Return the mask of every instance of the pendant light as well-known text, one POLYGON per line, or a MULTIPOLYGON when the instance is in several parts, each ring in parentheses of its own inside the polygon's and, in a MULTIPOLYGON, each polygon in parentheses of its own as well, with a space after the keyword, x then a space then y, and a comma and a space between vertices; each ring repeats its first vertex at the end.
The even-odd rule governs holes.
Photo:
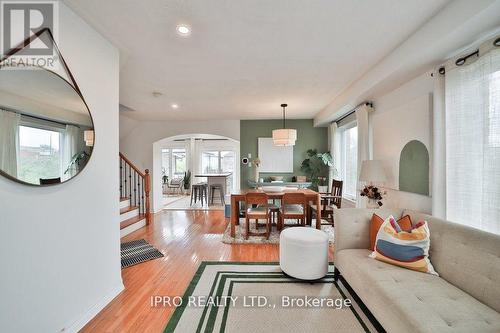
POLYGON ((279 146, 294 146, 297 138, 297 133, 296 129, 287 129, 286 126, 286 119, 285 110, 287 106, 287 104, 280 104, 283 109, 283 128, 281 129, 276 129, 272 131, 272 134, 274 145, 279 146))

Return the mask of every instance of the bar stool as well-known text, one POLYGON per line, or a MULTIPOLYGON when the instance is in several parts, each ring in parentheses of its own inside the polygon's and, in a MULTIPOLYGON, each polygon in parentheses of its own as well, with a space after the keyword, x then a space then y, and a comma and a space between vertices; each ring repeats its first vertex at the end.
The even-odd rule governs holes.
POLYGON ((207 187, 208 187, 206 183, 197 183, 199 184, 194 184, 192 185, 191 198, 190 204, 192 207, 193 203, 193 198, 196 205, 198 199, 199 200, 200 200, 203 207, 204 198, 207 204, 208 204, 207 191, 207 187))
POLYGON ((213 206, 214 202, 214 197, 215 191, 218 191, 219 193, 220 200, 222 205, 225 205, 224 192, 223 186, 219 184, 214 184, 210 185, 210 193, 211 203, 213 206))

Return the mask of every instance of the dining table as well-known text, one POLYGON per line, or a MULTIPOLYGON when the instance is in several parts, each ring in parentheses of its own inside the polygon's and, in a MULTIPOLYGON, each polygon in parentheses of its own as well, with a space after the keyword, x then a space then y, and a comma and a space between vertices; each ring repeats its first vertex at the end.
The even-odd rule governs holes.
MULTIPOLYGON (((245 202, 245 197, 247 193, 266 193, 271 200, 281 200, 286 192, 298 193, 304 193, 308 202, 309 203, 313 202, 317 207, 321 207, 321 197, 319 193, 309 189, 296 189, 298 188, 285 189, 279 192, 266 192, 263 190, 258 188, 256 189, 245 189, 234 192, 231 195, 231 215, 230 219, 231 227, 230 234, 234 239, 235 235, 236 225, 239 225, 240 208, 240 202, 245 202)), ((321 229, 321 210, 317 210, 316 215, 316 229, 321 229)), ((312 211, 307 207, 306 212, 306 220, 310 226, 312 223, 312 211)))

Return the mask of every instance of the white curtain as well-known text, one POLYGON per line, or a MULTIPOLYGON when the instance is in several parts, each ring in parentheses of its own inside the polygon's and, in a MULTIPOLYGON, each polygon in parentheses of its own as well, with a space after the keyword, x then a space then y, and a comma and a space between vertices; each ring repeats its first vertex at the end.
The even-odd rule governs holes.
POLYGON ((445 76, 441 74, 440 75, 437 69, 434 74, 433 110, 432 118, 433 126, 433 139, 432 174, 432 188, 431 192, 432 198, 432 215, 441 218, 446 218, 446 154, 445 121, 445 76))
MULTIPOLYGON (((370 106, 364 105, 355 110, 357 123, 358 143, 357 152, 357 179, 359 178, 362 162, 370 159, 369 152, 369 120, 368 113, 373 110, 370 106)), ((366 204, 364 199, 360 196, 360 192, 363 185, 359 180, 357 181, 356 206, 363 208, 366 204)))
POLYGON ((72 178, 76 174, 77 170, 75 165, 70 165, 72 159, 78 152, 78 141, 83 140, 83 135, 77 126, 67 125, 62 139, 62 159, 61 157, 62 166, 61 170, 62 170, 61 180, 63 181, 72 178), (82 135, 81 139, 78 134, 82 135))
POLYGON ((17 166, 18 162, 17 158, 19 153, 19 129, 20 115, 16 113, 0 109, 0 169, 5 172, 14 177, 17 177, 17 166))
POLYGON ((338 130, 338 126, 336 122, 332 122, 329 127, 329 151, 333 158, 333 166, 329 170, 329 191, 331 186, 332 180, 339 176, 340 169, 341 157, 340 135, 338 130))
POLYGON ((449 220, 469 225, 473 227, 500 234, 500 49, 497 48, 483 55, 473 63, 447 70, 445 86, 446 92, 446 214, 449 220))

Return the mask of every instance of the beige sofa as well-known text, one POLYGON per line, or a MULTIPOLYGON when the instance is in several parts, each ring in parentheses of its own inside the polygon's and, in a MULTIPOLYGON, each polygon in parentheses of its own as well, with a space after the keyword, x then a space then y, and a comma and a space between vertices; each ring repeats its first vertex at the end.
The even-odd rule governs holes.
POLYGON ((334 212, 335 228, 334 263, 343 279, 348 283, 387 332, 475 332, 500 332, 500 236, 450 222, 412 211, 396 209, 339 209, 334 212), (384 218, 391 214, 396 217, 408 214, 414 223, 424 219, 428 222, 431 233, 430 259, 437 272, 439 277, 402 268, 369 258, 369 224, 373 212, 384 218))

